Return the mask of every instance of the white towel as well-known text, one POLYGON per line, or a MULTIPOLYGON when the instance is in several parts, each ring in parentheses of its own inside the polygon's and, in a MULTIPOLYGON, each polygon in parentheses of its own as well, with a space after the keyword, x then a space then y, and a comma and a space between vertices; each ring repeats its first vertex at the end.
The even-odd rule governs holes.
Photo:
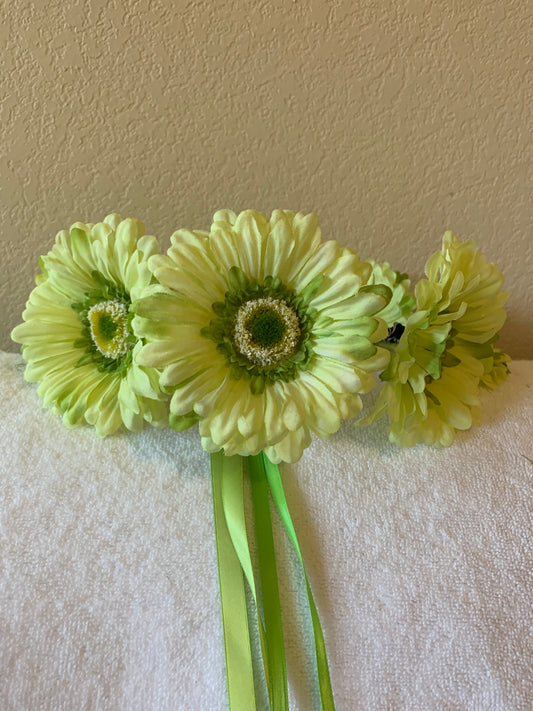
MULTIPOLYGON (((533 486, 533 362, 516 362, 509 380, 495 393, 484 394, 484 424, 458 436, 452 448, 438 450, 423 446, 404 451, 388 443, 384 421, 364 429, 347 422, 329 442, 315 441, 297 465, 281 466, 288 501, 324 629, 337 711, 444 710, 524 710, 533 708, 532 518, 533 486)), ((0 494, 0 710, 10 711, 223 711, 227 704, 208 455, 202 451, 196 428, 183 434, 152 429, 99 440, 90 427, 67 431, 57 416, 42 410, 34 387, 24 383, 20 356, 0 354, 0 494)), ((313 677, 313 657, 305 595, 295 557, 275 519, 292 709, 307 711, 319 708, 313 677)))

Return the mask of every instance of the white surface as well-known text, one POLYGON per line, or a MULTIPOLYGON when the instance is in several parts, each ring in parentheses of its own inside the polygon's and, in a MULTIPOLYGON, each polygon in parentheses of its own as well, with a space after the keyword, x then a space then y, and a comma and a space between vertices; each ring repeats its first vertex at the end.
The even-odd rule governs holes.
MULTIPOLYGON (((297 465, 282 468, 287 496, 324 627, 337 711, 433 710, 514 711, 532 708, 532 584, 533 362, 512 363, 512 375, 496 394, 485 395, 485 424, 459 436, 452 449, 397 450, 387 443, 384 424, 360 430, 347 423, 329 443, 315 442, 297 465)), ((23 382, 19 357, 0 353, 1 448, 0 461, 0 709, 6 711, 218 711, 227 708, 208 456, 202 451, 196 430, 179 435, 168 430, 98 440, 91 429, 65 430, 57 417, 41 409, 33 387, 23 382)), ((310 632, 295 561, 275 526, 284 570, 281 580, 286 627, 291 696, 297 711, 316 709, 307 679, 313 667, 300 629, 310 632)))

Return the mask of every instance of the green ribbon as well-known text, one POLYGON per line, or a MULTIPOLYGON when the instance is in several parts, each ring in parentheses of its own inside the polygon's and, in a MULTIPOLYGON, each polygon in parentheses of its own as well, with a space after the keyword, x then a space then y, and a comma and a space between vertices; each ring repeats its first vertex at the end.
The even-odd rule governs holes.
POLYGON ((293 524, 287 504, 281 477, 278 466, 272 463, 265 454, 256 455, 262 458, 266 472, 266 476, 268 480, 272 497, 290 541, 298 556, 304 575, 314 634, 317 670, 321 704, 323 711, 335 711, 334 703, 324 638, 317 610, 304 566, 303 560, 293 524))
POLYGON ((263 453, 248 457, 257 551, 257 575, 254 576, 246 527, 244 502, 243 459, 239 456, 227 457, 220 453, 211 454, 212 482, 222 615, 223 622, 229 711, 255 711, 256 707, 252 661, 244 579, 246 578, 255 603, 270 711, 289 711, 287 677, 274 543, 270 510, 269 491, 291 543, 301 564, 305 580, 314 634, 318 679, 322 711, 335 711, 323 634, 291 517, 289 512, 278 466, 272 463, 263 453))
POLYGON ((270 673, 269 696, 271 711, 289 711, 284 643, 275 554, 270 508, 268 483, 262 458, 252 456, 248 459, 254 515, 254 522, 257 548, 258 572, 262 596, 262 603, 266 637, 266 644, 263 652, 270 673))
POLYGON ((228 477, 234 484, 235 495, 231 503, 244 510, 244 501, 242 495, 242 481, 243 477, 242 460, 240 456, 231 457, 215 454, 211 456, 212 488, 220 593, 225 650, 228 703, 231 711, 255 711, 256 705, 249 631, 245 592, 242 566, 234 545, 227 522, 223 493, 223 486, 228 477), (241 502, 239 505, 239 482, 240 481, 241 502))

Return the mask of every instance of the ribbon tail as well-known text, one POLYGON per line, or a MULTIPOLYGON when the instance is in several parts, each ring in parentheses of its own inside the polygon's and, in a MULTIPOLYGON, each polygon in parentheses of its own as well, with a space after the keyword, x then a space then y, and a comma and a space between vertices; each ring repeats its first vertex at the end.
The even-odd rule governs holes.
POLYGON ((293 523, 290 515, 278 466, 272 463, 265 454, 261 453, 264 466, 272 497, 290 541, 299 559, 304 575, 312 622, 315 644, 318 680, 322 711, 335 711, 334 703, 324 638, 317 610, 307 576, 293 523))
POLYGON ((226 466, 228 457, 218 454, 222 458, 221 481, 223 509, 228 530, 234 550, 252 594, 256 611, 265 679, 270 699, 271 694, 269 669, 267 654, 266 632, 260 613, 260 608, 248 541, 245 517, 243 471, 244 459, 239 456, 228 458, 236 461, 235 466, 226 466))
POLYGON ((228 703, 230 711, 256 711, 256 704, 251 651, 243 571, 228 528, 224 507, 223 492, 223 483, 226 476, 239 480, 239 471, 242 487, 242 457, 226 457, 222 454, 216 453, 211 456, 212 487, 219 581, 225 650, 228 703))
POLYGON ((275 551, 273 536, 268 484, 264 464, 260 455, 248 457, 256 537, 258 570, 266 635, 266 653, 270 677, 269 694, 271 711, 289 711, 286 665, 275 551))

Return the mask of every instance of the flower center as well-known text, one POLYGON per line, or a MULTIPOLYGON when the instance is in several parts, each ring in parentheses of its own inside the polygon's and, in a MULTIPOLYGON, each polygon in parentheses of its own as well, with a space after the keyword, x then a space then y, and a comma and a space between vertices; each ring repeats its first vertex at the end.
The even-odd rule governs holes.
POLYGON ((297 314, 294 309, 282 300, 269 297, 249 300, 242 304, 235 315, 233 338, 237 350, 252 363, 263 367, 273 365, 292 357, 298 349, 301 336, 300 322, 297 314))
POLYGON ((87 314, 91 338, 95 347, 104 357, 116 359, 126 355, 131 346, 128 340, 130 334, 128 330, 128 306, 118 299, 112 299, 99 302, 90 308, 87 314))
MULTIPOLYGON (((266 276, 262 284, 248 277, 240 268, 233 266, 228 273, 228 290, 223 301, 212 303, 213 316, 208 325, 201 329, 201 335, 215 343, 217 348, 224 356, 232 377, 236 379, 245 378, 249 381, 250 391, 255 395, 264 392, 266 386, 278 381, 288 382, 297 378, 300 371, 305 370, 313 355, 312 340, 312 329, 317 312, 308 302, 314 292, 308 288, 299 294, 288 288, 276 277, 266 276)), ((314 281, 313 288, 317 289, 322 278, 314 281)))

